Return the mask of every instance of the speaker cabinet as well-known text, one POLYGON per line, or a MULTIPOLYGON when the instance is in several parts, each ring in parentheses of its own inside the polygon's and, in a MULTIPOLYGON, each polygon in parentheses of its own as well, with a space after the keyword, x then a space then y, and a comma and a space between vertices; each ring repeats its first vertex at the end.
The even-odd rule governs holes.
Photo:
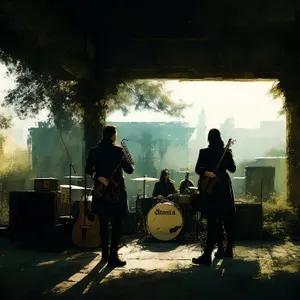
POLYGON ((31 239, 36 239, 36 236, 41 235, 47 227, 54 225, 59 216, 58 215, 57 205, 58 193, 54 191, 14 191, 10 192, 9 207, 9 233, 11 240, 28 241, 31 239))
POLYGON ((59 180, 55 178, 35 178, 34 181, 34 190, 39 191, 52 191, 59 190, 60 186, 59 184, 59 180))
POLYGON ((261 239, 262 235, 262 207, 260 203, 255 204, 251 204, 237 203, 236 206, 236 214, 235 235, 237 240, 257 240, 261 239))

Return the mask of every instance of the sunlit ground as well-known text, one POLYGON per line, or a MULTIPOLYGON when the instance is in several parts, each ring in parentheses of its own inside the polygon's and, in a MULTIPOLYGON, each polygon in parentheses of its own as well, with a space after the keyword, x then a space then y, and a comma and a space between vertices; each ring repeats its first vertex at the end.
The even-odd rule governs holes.
POLYGON ((49 299, 60 297, 67 299, 78 299, 82 297, 108 299, 182 299, 186 297, 198 297, 202 294, 202 299, 211 299, 228 296, 233 298, 246 299, 255 295, 255 299, 276 299, 280 296, 289 297, 295 293, 299 293, 300 266, 299 245, 290 242, 265 244, 253 243, 242 243, 235 248, 235 259, 214 260, 212 267, 191 265, 191 258, 199 255, 199 249, 195 244, 181 245, 173 243, 144 243, 140 245, 135 242, 129 244, 120 251, 129 264, 124 268, 111 269, 101 262, 101 254, 97 251, 87 251, 83 252, 75 250, 66 251, 62 253, 44 253, 21 249, 11 245, 4 239, 0 239, 2 250, 0 266, 0 281, 3 286, 2 293, 6 294, 6 299, 25 299, 36 296, 40 299, 49 299))

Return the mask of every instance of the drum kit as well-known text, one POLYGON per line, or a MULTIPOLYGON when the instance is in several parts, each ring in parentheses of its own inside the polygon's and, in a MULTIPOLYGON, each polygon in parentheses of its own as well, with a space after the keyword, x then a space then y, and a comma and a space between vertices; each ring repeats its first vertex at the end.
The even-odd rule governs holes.
MULTIPOLYGON (((132 181, 141 182, 143 183, 143 194, 136 197, 136 215, 137 219, 136 228, 137 233, 140 234, 140 240, 152 237, 159 241, 169 241, 188 236, 198 239, 200 234, 199 230, 202 226, 199 222, 201 219, 198 212, 194 212, 191 207, 190 196, 198 192, 198 187, 189 187, 189 194, 181 194, 177 193, 164 198, 148 197, 146 193, 146 182, 159 182, 158 178, 144 176, 137 178, 131 179, 132 181)), ((76 185, 63 184, 59 186, 63 189, 72 190, 80 190, 84 193, 85 187, 76 185)), ((81 176, 71 176, 71 180, 79 181, 84 178, 81 176)), ((87 196, 87 201, 91 201, 92 195, 87 196)), ((84 195, 81 196, 81 201, 85 199, 84 195)), ((86 190, 92 190, 92 188, 86 188, 86 190)), ((74 199, 75 200, 74 204, 79 201, 74 199)), ((64 176, 69 179, 70 176, 64 176)))
POLYGON ((145 176, 131 180, 143 182, 143 195, 138 195, 136 200, 137 232, 141 235, 140 240, 152 237, 159 241, 169 241, 189 236, 198 239, 200 226, 199 225, 200 216, 198 216, 199 212, 194 212, 191 207, 190 200, 190 195, 193 194, 198 193, 198 187, 190 187, 190 194, 174 194, 164 198, 148 197, 146 195, 146 182, 156 182, 160 179, 145 176))

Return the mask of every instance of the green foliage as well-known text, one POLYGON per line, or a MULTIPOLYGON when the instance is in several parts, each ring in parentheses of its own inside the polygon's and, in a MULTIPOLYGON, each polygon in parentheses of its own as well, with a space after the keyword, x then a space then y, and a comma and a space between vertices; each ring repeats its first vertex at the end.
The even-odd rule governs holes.
POLYGON ((14 107, 17 114, 21 119, 25 119, 29 117, 34 117, 44 109, 48 109, 50 113, 49 117, 54 121, 58 118, 62 127, 69 126, 72 121, 78 119, 79 115, 78 104, 72 100, 75 94, 75 88, 76 83, 72 81, 64 81, 32 71, 19 65, 12 65, 8 70, 9 74, 16 75, 15 86, 13 89, 9 90, 4 100, 3 106, 9 105, 14 107))
POLYGON ((1 160, 0 171, 0 224, 2 223, 7 224, 9 219, 9 192, 15 190, 22 190, 26 189, 25 186, 26 178, 30 178, 34 177, 34 173, 32 172, 29 160, 29 153, 21 148, 11 143, 3 136, 1 136, 1 143, 4 144, 5 142, 5 152, 1 148, 0 159, 1 160))
MULTIPOLYGON (((11 116, 7 116, 3 115, 0 114, 0 130, 4 130, 9 129, 12 125, 12 118, 11 116)), ((2 156, 3 152, 3 146, 5 141, 5 137, 1 132, 0 134, 0 153, 2 156)))
POLYGON ((275 81, 268 93, 270 95, 276 100, 278 99, 282 101, 282 105, 283 105, 281 109, 279 110, 278 115, 284 115, 286 110, 285 94, 284 90, 281 85, 280 81, 275 81))
POLYGON ((284 91, 281 86, 280 81, 275 81, 268 93, 270 95, 275 99, 279 99, 283 101, 284 101, 285 95, 284 96, 284 91))
POLYGON ((105 99, 106 103, 107 103, 108 113, 110 113, 118 109, 122 111, 125 116, 130 112, 131 107, 137 110, 149 110, 166 114, 172 116, 182 117, 182 112, 188 106, 180 102, 178 103, 174 102, 171 98, 171 94, 163 89, 164 81, 158 81, 158 82, 146 80, 136 80, 134 81, 129 81, 122 83, 117 86, 117 93, 108 95, 105 99))
POLYGON ((287 199, 283 196, 275 197, 277 196, 273 195, 267 201, 263 203, 264 217, 264 230, 273 236, 280 238, 285 238, 292 234, 294 227, 298 220, 297 209, 293 208, 290 203, 288 203, 287 199))
POLYGON ((23 150, 21 147, 18 147, 14 145, 10 145, 5 153, 2 153, 0 157, 1 161, 0 174, 0 178, 8 177, 9 176, 23 172, 29 169, 30 169, 29 159, 28 154, 28 152, 23 150))
MULTIPOLYGON (((282 239, 283 238, 287 238, 291 236, 297 223, 299 222, 298 215, 298 209, 293 207, 287 200, 284 195, 278 196, 273 192, 267 200, 263 201, 263 230, 271 236, 282 239)), ((243 197, 242 202, 249 203, 260 203, 259 199, 249 193, 243 197)))
MULTIPOLYGON (((44 109, 50 110, 49 119, 62 128, 68 128, 77 123, 82 122, 83 118, 84 109, 86 102, 86 95, 82 96, 80 83, 73 81, 64 81, 29 69, 20 63, 6 58, 5 61, 8 67, 8 73, 16 77, 16 86, 7 93, 3 105, 13 106, 21 119, 35 116, 44 109)), ((104 100, 108 115, 116 110, 121 110, 126 116, 132 108, 136 110, 141 110, 145 109, 163 113, 174 116, 182 117, 182 112, 188 106, 180 102, 177 103, 172 100, 170 94, 163 89, 164 81, 157 82, 142 80, 128 81, 117 85, 116 94, 106 94, 103 99, 95 99, 95 103, 91 103, 92 106, 104 100)))
POLYGON ((0 114, 0 130, 3 129, 1 130, 9 129, 12 125, 12 118, 11 116, 7 116, 3 115, 0 114))

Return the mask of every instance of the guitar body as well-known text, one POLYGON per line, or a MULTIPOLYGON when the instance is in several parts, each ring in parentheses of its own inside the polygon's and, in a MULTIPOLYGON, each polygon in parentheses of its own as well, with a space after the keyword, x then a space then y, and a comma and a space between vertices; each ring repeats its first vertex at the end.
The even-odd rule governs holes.
POLYGON ((107 203, 116 203, 120 201, 122 192, 121 194, 120 184, 114 181, 110 181, 110 183, 106 187, 103 183, 99 182, 95 184, 94 188, 94 192, 93 192, 97 199, 97 201, 103 201, 107 203))
POLYGON ((204 176, 200 176, 199 180, 198 181, 198 186, 199 194, 191 198, 191 203, 194 210, 204 212, 207 207, 210 200, 210 196, 212 193, 215 185, 222 180, 223 180, 224 176, 219 173, 218 170, 224 158, 226 153, 231 145, 233 145, 234 141, 235 140, 229 139, 227 144, 220 159, 214 172, 217 176, 215 178, 211 178, 204 176))
POLYGON ((91 212, 91 201, 80 201, 80 212, 78 217, 73 227, 72 234, 72 240, 75 245, 81 248, 96 248, 101 245, 100 236, 100 223, 97 216, 91 212))
POLYGON ((106 191, 106 187, 107 188, 102 182, 97 181, 94 186, 93 193, 97 198, 101 199, 106 191))
POLYGON ((217 183, 220 181, 220 177, 218 176, 214 177, 216 178, 211 178, 202 176, 199 180, 198 183, 198 189, 201 195, 202 194, 206 193, 205 194, 209 195, 211 194, 216 183, 217 183))

